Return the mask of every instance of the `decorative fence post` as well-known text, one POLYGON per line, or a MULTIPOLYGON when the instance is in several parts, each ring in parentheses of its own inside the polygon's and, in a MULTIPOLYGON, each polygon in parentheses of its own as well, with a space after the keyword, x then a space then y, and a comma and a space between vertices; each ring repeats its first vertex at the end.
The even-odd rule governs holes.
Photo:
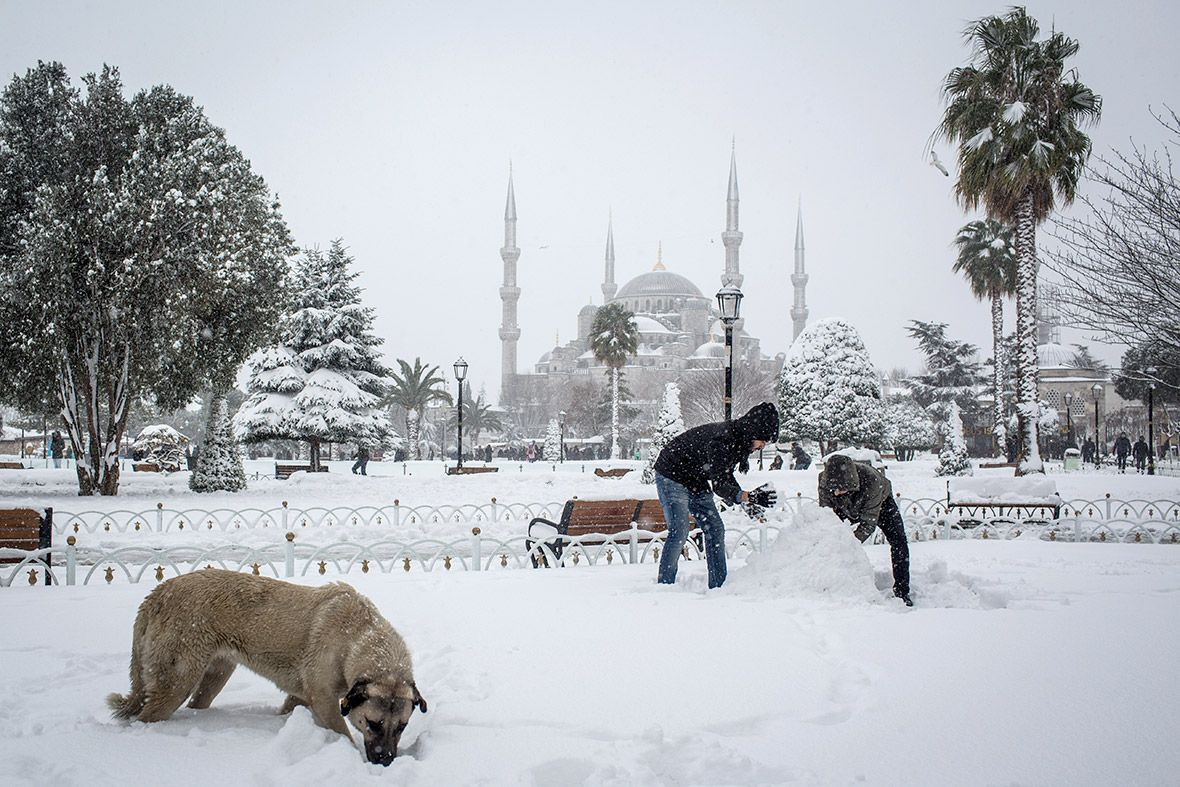
POLYGON ((635 564, 638 559, 638 522, 632 521, 630 525, 629 536, 629 564, 635 564))
POLYGON ((1105 494, 1105 516, 1108 521, 1112 519, 1112 510, 1111 495, 1109 492, 1105 494))
POLYGON ((1083 541, 1083 530, 1081 517, 1075 516, 1074 519, 1074 542, 1079 543, 1083 541))
POLYGON ((492 496, 491 501, 491 521, 496 522, 498 521, 497 502, 497 498, 492 496))
POLYGON ((288 518, 288 501, 284 500, 282 501, 281 522, 282 529, 285 531, 289 529, 288 518))
POLYGON ((285 536, 286 541, 285 550, 285 559, 284 566, 286 579, 294 577, 295 571, 294 562, 295 564, 295 550, 294 545, 295 533, 288 531, 285 536))
POLYGON ((796 493, 796 515, 800 515, 802 511, 802 495, 801 491, 796 493))
POLYGON ((767 546, 767 523, 764 518, 760 518, 758 522, 758 549, 759 553, 765 553, 767 546))
POLYGON ((163 513, 162 513, 164 504, 162 502, 158 502, 156 516, 157 532, 162 533, 164 528, 163 523, 163 513))
POLYGON ((66 563, 66 578, 65 585, 70 586, 75 585, 76 581, 77 553, 75 536, 72 535, 67 538, 67 547, 65 551, 66 563))
POLYGON ((394 511, 393 524, 396 529, 400 524, 400 503, 399 499, 395 499, 393 506, 394 511))
POLYGON ((481 530, 478 526, 472 528, 472 570, 477 571, 481 570, 482 557, 481 550, 481 530))

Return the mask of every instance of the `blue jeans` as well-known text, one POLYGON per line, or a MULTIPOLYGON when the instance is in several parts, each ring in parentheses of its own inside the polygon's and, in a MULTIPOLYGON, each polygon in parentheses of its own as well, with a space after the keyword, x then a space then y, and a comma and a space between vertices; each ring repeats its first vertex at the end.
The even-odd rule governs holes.
POLYGON ((705 558, 708 570, 708 588, 720 587, 724 583, 727 574, 724 535, 724 526, 716 507, 712 490, 695 493, 683 485, 656 473, 655 483, 667 525, 667 535, 659 567, 658 582, 662 584, 674 584, 681 552, 690 531, 689 515, 693 517, 703 533, 705 558))

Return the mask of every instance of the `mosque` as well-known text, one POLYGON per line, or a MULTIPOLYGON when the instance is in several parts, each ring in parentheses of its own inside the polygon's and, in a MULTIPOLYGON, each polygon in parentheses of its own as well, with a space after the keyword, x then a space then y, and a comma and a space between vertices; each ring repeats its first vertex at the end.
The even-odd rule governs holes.
MULTIPOLYGON (((616 287, 613 228, 608 221, 601 305, 618 303, 634 314, 639 336, 637 352, 629 358, 623 372, 637 404, 658 402, 666 382, 678 381, 698 370, 721 369, 725 360, 724 331, 715 297, 663 264, 662 247, 653 268, 616 287)), ((502 344, 502 384, 499 404, 522 411, 525 423, 543 423, 565 405, 563 399, 575 384, 601 383, 606 369, 589 348, 589 334, 599 307, 590 302, 577 313, 577 337, 544 353, 528 372, 518 369, 517 343, 522 333, 517 321, 517 304, 521 291, 517 277, 517 263, 521 253, 516 244, 517 216, 513 182, 510 172, 505 213, 505 242, 499 253, 503 262, 502 321, 499 333, 502 344)), ((720 286, 741 287, 744 277, 740 270, 739 250, 744 235, 739 229, 739 204, 736 155, 731 154, 726 210, 726 226, 721 236, 726 250, 720 286)), ((806 280, 801 207, 797 216, 793 274, 794 302, 790 310, 795 338, 805 328, 808 312, 805 300, 806 280)), ((785 357, 782 352, 770 358, 763 353, 759 339, 747 333, 741 319, 734 327, 734 363, 752 365, 771 373, 778 373, 785 357)))

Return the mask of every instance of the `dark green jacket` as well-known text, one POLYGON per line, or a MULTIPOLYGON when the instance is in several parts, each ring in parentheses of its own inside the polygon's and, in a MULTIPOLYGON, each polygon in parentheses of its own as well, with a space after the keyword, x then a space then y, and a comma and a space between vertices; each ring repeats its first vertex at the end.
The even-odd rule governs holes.
POLYGON ((883 473, 865 464, 859 463, 844 455, 838 455, 831 458, 819 476, 818 487, 819 506, 831 508, 842 520, 856 524, 855 536, 862 542, 866 541, 877 527, 883 502, 893 494, 891 483, 883 473), (847 493, 839 496, 832 494, 836 489, 846 489, 847 493))

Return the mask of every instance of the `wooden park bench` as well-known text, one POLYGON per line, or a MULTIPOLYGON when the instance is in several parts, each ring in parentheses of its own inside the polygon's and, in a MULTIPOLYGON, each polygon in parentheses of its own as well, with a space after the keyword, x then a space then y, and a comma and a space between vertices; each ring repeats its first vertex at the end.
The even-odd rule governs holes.
POLYGON ((498 472, 499 466, 447 466, 445 471, 447 475, 453 475, 474 474, 498 472))
POLYGON ((13 470, 21 470, 25 469, 23 463, 18 461, 0 461, 0 469, 13 470))
POLYGON ((597 477, 604 478, 620 478, 632 471, 632 468, 613 468, 604 470, 603 468, 595 468, 594 473, 597 477))
POLYGON ((1046 521, 1060 518, 1062 502, 1054 481, 1050 479, 1030 479, 1009 478, 1005 479, 955 479, 955 489, 949 479, 947 483, 947 515, 958 515, 960 525, 978 525, 989 519, 1008 519, 1014 521, 1046 521))
MULTIPOLYGON (((638 529, 637 538, 640 543, 647 543, 668 529, 659 499, 581 500, 574 498, 566 502, 559 522, 553 522, 542 517, 535 517, 529 522, 526 546, 534 567, 547 564, 546 554, 538 548, 534 553, 534 546, 542 544, 551 552, 559 565, 563 563, 561 555, 575 537, 581 547, 600 546, 609 541, 611 536, 629 532, 633 522, 638 529)), ((702 540, 699 535, 693 538, 698 550, 703 550, 702 540)), ((695 522, 690 518, 690 528, 695 527, 695 522)), ((615 539, 616 544, 628 543, 615 539)))
POLYGON ((133 471, 138 472, 160 472, 161 466, 155 463, 133 463, 133 471))
MULTIPOLYGON (((14 549, 28 551, 51 548, 52 544, 52 508, 46 508, 44 515, 33 509, 0 509, 0 548, 14 549)), ((0 563, 19 563, 22 558, 16 557, 0 557, 0 563)), ((45 584, 51 584, 51 578, 48 571, 45 571, 45 584)), ((44 562, 49 562, 47 557, 44 562)))
MULTIPOLYGON (((296 472, 313 472, 311 465, 275 463, 275 478, 281 480, 289 479, 290 475, 296 472)), ((319 468, 318 472, 328 472, 328 467, 324 465, 319 468)))

